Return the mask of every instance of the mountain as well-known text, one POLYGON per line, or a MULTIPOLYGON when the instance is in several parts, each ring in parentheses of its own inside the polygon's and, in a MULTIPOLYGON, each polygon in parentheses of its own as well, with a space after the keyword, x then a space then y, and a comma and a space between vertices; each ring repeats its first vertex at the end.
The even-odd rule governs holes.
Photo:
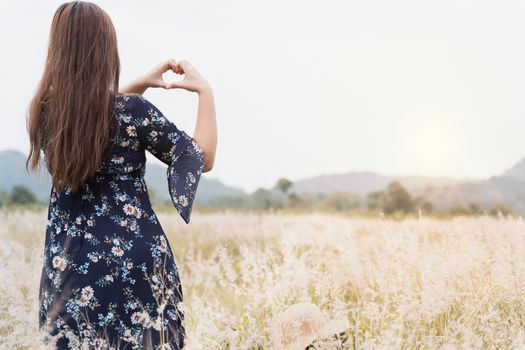
POLYGON ((341 174, 323 175, 298 180, 294 182, 291 191, 300 194, 323 194, 337 192, 352 192, 365 197, 372 192, 384 190, 391 181, 398 181, 414 196, 422 196, 431 201, 437 210, 445 210, 460 206, 467 207, 471 204, 475 204, 482 208, 487 209, 493 204, 499 202, 511 204, 518 213, 525 213, 525 158, 514 166, 502 174, 488 179, 470 180, 459 180, 448 178, 442 178, 418 176, 391 176, 370 172, 353 172, 341 174))
POLYGON ((26 171, 25 166, 26 156, 21 152, 13 150, 0 151, 0 190, 9 191, 16 185, 23 185, 32 191, 38 199, 43 201, 46 197, 49 198, 51 181, 48 171, 41 171, 41 173, 30 173, 26 171))
MULTIPOLYGON (((41 169, 40 173, 28 173, 25 168, 25 163, 27 156, 22 152, 14 150, 5 150, 0 152, 0 186, 0 190, 8 192, 16 185, 23 185, 33 192, 41 203, 48 203, 51 185, 51 178, 45 167, 41 169)), ((167 164, 157 164, 148 162, 146 166, 145 180, 151 195, 158 200, 170 200, 166 175, 167 164)), ((196 197, 195 202, 206 202, 218 196, 224 196, 244 194, 242 190, 237 188, 226 186, 216 179, 208 179, 205 175, 201 177, 198 191, 196 197)))
POLYGON ((386 188, 391 181, 399 181, 403 186, 412 191, 421 191, 422 189, 455 185, 461 182, 457 180, 446 178, 435 178, 419 176, 406 176, 406 177, 382 175, 374 172, 350 172, 345 174, 325 175, 317 176, 300 180, 294 182, 291 191, 299 194, 304 193, 312 194, 340 192, 352 192, 360 195, 364 197, 369 193, 382 190, 386 188))
POLYGON ((295 181, 289 191, 301 194, 313 194, 339 192, 352 192, 364 196, 369 193, 385 188, 392 179, 392 177, 382 175, 372 172, 351 172, 349 173, 317 176, 295 181))
POLYGON ((525 180, 525 158, 524 158, 513 167, 502 174, 501 177, 508 178, 513 178, 519 180, 525 180))

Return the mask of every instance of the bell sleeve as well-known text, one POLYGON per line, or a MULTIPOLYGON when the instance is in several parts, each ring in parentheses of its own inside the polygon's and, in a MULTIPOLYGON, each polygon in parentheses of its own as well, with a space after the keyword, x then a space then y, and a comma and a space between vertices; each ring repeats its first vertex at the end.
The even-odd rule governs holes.
POLYGON ((142 147, 164 163, 168 165, 166 172, 170 197, 173 204, 180 215, 187 224, 189 223, 194 200, 204 165, 203 151, 191 136, 184 131, 177 128, 175 124, 166 118, 155 106, 142 96, 136 96, 137 100, 134 105, 136 113, 135 123, 137 135, 142 147))

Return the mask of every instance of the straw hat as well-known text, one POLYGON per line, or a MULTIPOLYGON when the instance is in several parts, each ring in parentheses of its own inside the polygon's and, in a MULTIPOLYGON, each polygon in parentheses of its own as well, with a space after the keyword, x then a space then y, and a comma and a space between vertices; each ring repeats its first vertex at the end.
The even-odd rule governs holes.
POLYGON ((290 306, 282 313, 275 318, 270 333, 270 339, 273 345, 276 350, 303 350, 316 340, 326 339, 345 331, 349 327, 349 323, 347 319, 332 320, 328 321, 323 314, 317 305, 309 303, 299 303, 290 306))

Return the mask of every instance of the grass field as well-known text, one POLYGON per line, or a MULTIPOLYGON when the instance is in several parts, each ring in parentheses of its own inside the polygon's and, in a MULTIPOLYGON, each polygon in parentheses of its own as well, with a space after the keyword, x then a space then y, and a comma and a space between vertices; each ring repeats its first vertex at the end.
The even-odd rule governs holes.
MULTIPOLYGON (((159 219, 170 240, 181 273, 186 306, 189 349, 273 349, 269 339, 273 317, 295 302, 311 302, 318 305, 328 318, 348 318, 349 349, 525 349, 525 224, 520 218, 462 217, 446 220, 424 218, 399 221, 326 215, 239 214, 235 213, 209 214, 194 213, 191 225, 185 225, 176 213, 166 214, 158 212, 159 219)), ((38 349, 40 345, 37 326, 38 288, 46 213, 25 211, 5 212, 0 212, 0 349, 38 349)))

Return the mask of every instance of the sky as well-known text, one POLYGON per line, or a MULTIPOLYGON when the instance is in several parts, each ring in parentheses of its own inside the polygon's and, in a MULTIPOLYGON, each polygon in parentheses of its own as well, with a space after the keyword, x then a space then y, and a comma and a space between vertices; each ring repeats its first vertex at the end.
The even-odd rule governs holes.
MULTIPOLYGON (((203 176, 249 191, 272 186, 282 176, 294 181, 311 176, 359 171, 373 171, 391 175, 421 175, 476 179, 498 175, 525 157, 525 1, 450 0, 430 1, 343 0, 337 1, 276 0, 256 1, 229 0, 139 1, 100 0, 95 2, 109 14, 117 30, 121 67, 121 85, 144 73, 165 59, 187 59, 207 78, 214 90, 218 128, 218 146, 214 169, 203 176)), ((0 0, 0 36, 2 47, 0 58, 0 102, 4 112, 0 116, 0 149, 15 149, 28 153, 29 143, 25 127, 27 107, 43 72, 52 15, 62 1, 39 1, 25 2, 0 0)), ((188 91, 152 89, 143 94, 180 128, 192 134, 196 117, 198 97, 188 91)), ((181 79, 166 75, 166 80, 181 79)), ((160 162, 149 155, 151 162, 160 162)))

